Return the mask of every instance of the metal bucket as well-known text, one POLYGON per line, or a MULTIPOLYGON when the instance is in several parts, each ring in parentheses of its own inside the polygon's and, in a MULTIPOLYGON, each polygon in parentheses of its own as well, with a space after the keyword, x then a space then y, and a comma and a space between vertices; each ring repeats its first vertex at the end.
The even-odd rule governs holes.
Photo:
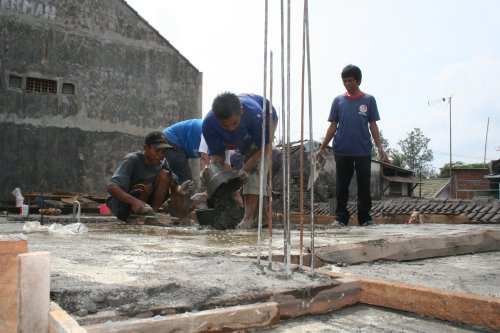
POLYGON ((230 170, 225 168, 221 165, 216 163, 211 163, 203 173, 203 178, 206 185, 208 198, 210 199, 219 187, 224 184, 233 183, 234 187, 236 188, 242 185, 241 180, 237 172, 231 169, 230 170))

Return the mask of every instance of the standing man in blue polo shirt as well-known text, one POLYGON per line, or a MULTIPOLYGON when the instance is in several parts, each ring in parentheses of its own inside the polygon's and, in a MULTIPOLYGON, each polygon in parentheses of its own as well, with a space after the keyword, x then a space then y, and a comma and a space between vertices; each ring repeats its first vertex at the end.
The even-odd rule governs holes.
POLYGON ((336 193, 337 201, 335 226, 347 226, 350 217, 347 207, 349 196, 349 186, 355 170, 356 172, 358 191, 358 223, 362 226, 374 225, 370 214, 372 203, 370 190, 372 137, 378 149, 379 158, 386 159, 382 146, 379 131, 376 121, 380 120, 376 101, 374 97, 361 91, 359 87, 362 79, 362 72, 357 66, 349 65, 341 71, 341 77, 347 92, 335 98, 333 102, 328 120, 331 124, 327 130, 325 137, 316 156, 321 158, 326 147, 333 137, 333 147, 336 165, 336 193))
MULTIPOLYGON (((223 164, 226 150, 238 149, 243 157, 243 166, 238 173, 244 182, 243 189, 243 197, 245 209, 245 214, 243 219, 237 227, 246 229, 257 227, 255 214, 259 203, 260 185, 260 170, 261 150, 264 145, 265 150, 264 169, 264 185, 262 190, 264 194, 263 211, 267 214, 266 206, 268 193, 267 176, 269 168, 268 153, 273 144, 269 138, 269 133, 274 134, 278 119, 276 111, 266 99, 266 114, 265 143, 262 142, 263 102, 263 97, 255 94, 243 94, 237 95, 230 92, 225 92, 218 95, 213 101, 212 108, 203 120, 202 131, 207 144, 211 161, 223 164), (271 129, 270 125, 270 117, 272 113, 273 125, 271 129)), ((263 222, 268 220, 263 216, 263 222)))

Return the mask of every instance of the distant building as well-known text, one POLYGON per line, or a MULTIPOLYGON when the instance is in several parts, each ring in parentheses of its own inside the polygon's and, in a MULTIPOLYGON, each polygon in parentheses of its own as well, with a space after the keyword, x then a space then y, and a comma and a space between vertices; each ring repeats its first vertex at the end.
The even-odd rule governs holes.
MULTIPOLYGON (((372 160, 371 169, 371 194, 373 200, 381 200, 393 198, 397 198, 417 196, 416 189, 420 182, 413 178, 413 171, 375 160, 372 160)), ((331 147, 327 147, 323 156, 323 160, 317 166, 318 173, 315 181, 314 192, 315 202, 330 202, 332 215, 336 188, 336 169, 334 155, 331 147)), ((300 188, 300 143, 294 142, 291 148, 291 157, 290 161, 291 169, 290 182, 292 211, 297 211, 299 206, 300 188)), ((305 196, 304 204, 307 209, 310 205, 310 193, 309 189, 310 179, 310 145, 308 140, 304 144, 304 198, 305 196)), ((357 185, 356 176, 354 173, 349 190, 349 200, 353 201, 357 200, 357 185)), ((277 181, 273 178, 273 193, 279 193, 283 190, 281 180, 277 181)), ((313 150, 316 151, 319 147, 319 143, 313 142, 313 150)), ((279 201, 273 200, 273 204, 276 201, 275 208, 280 209, 279 201)))
POLYGON ((492 195, 489 181, 485 177, 489 172, 488 168, 452 168, 451 187, 450 196, 454 199, 474 199, 478 197, 488 197, 492 195))
POLYGON ((202 73, 127 4, 121 0, 65 0, 37 1, 19 0, 5 1, 0 2, 0 148, 2 155, 0 162, 0 200, 8 199, 12 190, 17 186, 26 191, 51 191, 58 189, 89 193, 104 194, 106 182, 125 153, 142 147, 145 134, 152 130, 160 130, 180 120, 201 117, 202 73))

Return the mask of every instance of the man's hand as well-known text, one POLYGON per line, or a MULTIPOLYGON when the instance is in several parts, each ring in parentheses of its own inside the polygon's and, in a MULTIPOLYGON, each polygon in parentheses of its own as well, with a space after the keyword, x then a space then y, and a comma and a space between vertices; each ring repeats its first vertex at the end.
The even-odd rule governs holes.
POLYGON ((320 148, 315 154, 315 157, 317 161, 321 160, 323 158, 323 154, 324 150, 320 148))
POLYGON ((133 212, 134 212, 137 214, 148 214, 153 213, 153 209, 151 206, 144 202, 138 199, 134 201, 134 202, 131 206, 133 212))
POLYGON ((189 195, 193 194, 195 190, 195 186, 193 181, 191 180, 187 180, 181 184, 178 190, 179 194, 184 195, 189 195))
POLYGON ((243 184, 244 184, 248 181, 249 177, 249 173, 247 172, 243 169, 242 168, 239 172, 239 176, 243 184))
POLYGON ((386 163, 390 163, 390 161, 387 156, 383 149, 384 148, 379 147, 378 149, 379 159, 382 162, 386 163))

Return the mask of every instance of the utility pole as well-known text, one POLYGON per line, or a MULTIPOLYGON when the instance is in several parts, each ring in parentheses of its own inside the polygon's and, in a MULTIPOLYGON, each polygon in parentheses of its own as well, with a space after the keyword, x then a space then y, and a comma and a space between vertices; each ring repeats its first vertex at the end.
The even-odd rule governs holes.
POLYGON ((428 106, 430 107, 442 102, 446 102, 446 100, 448 100, 449 108, 449 170, 450 180, 451 182, 452 172, 452 97, 454 96, 451 96, 447 98, 441 98, 433 100, 429 100, 428 102, 428 106))

